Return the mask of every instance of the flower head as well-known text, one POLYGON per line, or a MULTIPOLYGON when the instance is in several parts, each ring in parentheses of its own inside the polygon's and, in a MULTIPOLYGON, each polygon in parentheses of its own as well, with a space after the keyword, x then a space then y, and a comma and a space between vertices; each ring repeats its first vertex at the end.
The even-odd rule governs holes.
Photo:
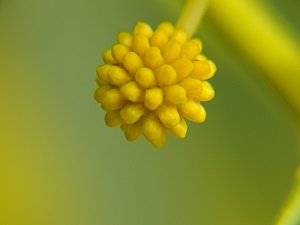
POLYGON ((165 145, 168 131, 176 137, 184 138, 187 131, 186 119, 194 122, 203 123, 206 117, 206 113, 200 102, 208 101, 214 97, 214 92, 211 86, 206 80, 212 77, 216 70, 215 65, 204 56, 200 54, 202 49, 202 42, 198 39, 187 40, 186 32, 182 29, 175 29, 171 23, 161 23, 154 32, 147 23, 138 22, 133 31, 133 35, 127 32, 120 32, 117 37, 117 43, 110 49, 103 52, 102 57, 105 64, 97 68, 97 77, 96 81, 99 86, 95 92, 95 98, 106 112, 105 123, 110 127, 120 126, 128 141, 135 141, 142 135, 156 147, 160 148, 165 145))

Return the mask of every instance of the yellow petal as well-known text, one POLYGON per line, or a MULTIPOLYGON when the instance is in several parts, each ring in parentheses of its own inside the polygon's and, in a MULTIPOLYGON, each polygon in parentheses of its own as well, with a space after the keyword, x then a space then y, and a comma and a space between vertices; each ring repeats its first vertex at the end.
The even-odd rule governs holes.
POLYGON ((132 102, 138 102, 142 101, 143 97, 143 92, 139 86, 136 81, 133 81, 126 84, 120 88, 120 92, 124 99, 130 100, 132 102))
POLYGON ((132 124, 139 120, 143 114, 145 108, 144 107, 142 104, 130 103, 127 104, 127 105, 123 107, 124 108, 120 111, 120 115, 121 117, 123 122, 127 124, 132 124))
POLYGON ((157 87, 152 87, 154 88, 147 89, 145 92, 145 101, 144 103, 145 107, 149 109, 150 110, 155 110, 163 101, 163 91, 162 89, 157 87))

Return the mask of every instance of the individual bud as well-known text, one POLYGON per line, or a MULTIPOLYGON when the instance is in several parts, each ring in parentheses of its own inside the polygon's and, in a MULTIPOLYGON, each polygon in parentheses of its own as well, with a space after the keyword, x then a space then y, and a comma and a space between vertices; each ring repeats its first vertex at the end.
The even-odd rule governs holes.
POLYGON ((124 123, 123 122, 120 115, 120 111, 118 110, 113 110, 111 111, 107 111, 105 115, 105 122, 107 126, 111 127, 115 127, 120 125, 124 123))
POLYGON ((163 90, 161 88, 155 87, 153 88, 147 89, 145 92, 145 98, 144 103, 146 108, 150 110, 155 110, 163 101, 163 90))
POLYGON ((140 119, 143 114, 144 110, 144 106, 141 104, 131 103, 127 103, 127 105, 121 109, 123 110, 120 111, 120 115, 123 122, 127 124, 132 124, 136 122, 140 119))
POLYGON ((117 63, 113 57, 112 56, 111 49, 109 49, 105 51, 102 53, 102 58, 104 62, 104 63, 109 64, 115 64, 117 63))
POLYGON ((164 60, 162 56, 159 48, 157 47, 150 47, 145 53, 144 57, 143 57, 145 64, 148 68, 155 69, 163 64, 164 60))
POLYGON ((170 85, 175 83, 177 77, 177 73, 176 72, 172 66, 167 64, 165 64, 158 68, 155 73, 156 75, 157 84, 161 87, 169 86, 170 85))
POLYGON ((144 64, 142 60, 139 55, 138 55, 134 52, 129 52, 124 56, 123 61, 124 66, 131 76, 133 77, 139 68, 141 68, 145 65, 144 64))
POLYGON ((131 47, 132 45, 132 35, 130 33, 126 32, 120 32, 117 37, 117 40, 119 44, 122 44, 128 47, 131 47))
POLYGON ((112 84, 116 86, 120 87, 131 81, 132 81, 132 77, 123 69, 119 67, 115 66, 112 66, 107 72, 108 81, 112 84))
POLYGON ((143 92, 139 86, 138 85, 136 81, 133 81, 126 84, 120 88, 120 93, 124 99, 126 99, 132 102, 141 102, 143 98, 143 92))
POLYGON ((149 89, 147 88, 150 88, 156 86, 156 78, 154 73, 153 70, 152 70, 148 68, 140 68, 135 75, 135 79, 141 87, 149 89))
POLYGON ((187 125, 186 121, 182 118, 180 122, 181 123, 179 123, 173 127, 169 129, 170 133, 179 138, 184 138, 186 136, 187 130, 187 125))
POLYGON ((167 103, 172 104, 178 105, 179 104, 183 104, 187 101, 186 90, 181 86, 177 84, 176 84, 164 88, 164 98, 167 103))

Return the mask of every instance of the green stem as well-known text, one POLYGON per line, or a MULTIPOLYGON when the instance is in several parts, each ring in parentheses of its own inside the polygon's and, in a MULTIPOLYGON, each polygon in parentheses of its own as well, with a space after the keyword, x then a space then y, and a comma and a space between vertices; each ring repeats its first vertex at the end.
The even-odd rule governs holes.
POLYGON ((286 205, 283 209, 276 222, 275 225, 300 225, 300 167, 299 167, 297 172, 296 179, 294 186, 289 197, 286 205))
POLYGON ((187 31, 188 38, 192 37, 195 32, 197 29, 205 13, 209 0, 188 0, 183 9, 179 18, 177 22, 177 28, 183 28, 187 31))

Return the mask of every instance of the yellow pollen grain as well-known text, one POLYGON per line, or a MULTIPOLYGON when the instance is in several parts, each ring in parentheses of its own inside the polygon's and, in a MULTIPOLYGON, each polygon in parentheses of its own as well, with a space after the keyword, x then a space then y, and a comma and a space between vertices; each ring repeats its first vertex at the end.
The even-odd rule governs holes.
POLYGON ((168 129, 171 134, 172 134, 176 137, 180 138, 184 138, 186 136, 187 130, 187 125, 186 121, 182 118, 180 122, 181 123, 179 123, 173 127, 168 129))
POLYGON ((181 86, 177 84, 176 84, 164 88, 164 98, 167 103, 172 104, 176 104, 174 105, 180 104, 184 104, 187 100, 186 90, 181 86))
POLYGON ((123 69, 119 67, 115 66, 111 66, 107 72, 108 81, 112 84, 120 87, 131 81, 132 81, 132 77, 123 69))
POLYGON ((163 101, 163 91, 162 89, 157 87, 152 87, 154 88, 147 89, 145 92, 145 97, 144 104, 147 109, 151 110, 155 110, 163 101))
POLYGON ((138 69, 143 67, 144 65, 143 61, 142 60, 139 55, 138 55, 134 52, 128 52, 124 57, 123 59, 123 63, 125 68, 129 73, 132 76, 134 76, 138 69))
POLYGON ((143 92, 136 81, 133 81, 126 84, 120 88, 120 93, 124 99, 130 100, 132 102, 141 102, 143 98, 143 92))
POLYGON ((116 62, 119 62, 117 63, 122 64, 123 58, 126 54, 130 51, 128 47, 122 44, 117 44, 113 46, 111 52, 112 56, 116 62))
POLYGON ((143 58, 146 66, 152 69, 155 69, 160 66, 164 63, 164 60, 161 54, 161 52, 159 48, 157 47, 153 47, 152 45, 145 53, 143 58))
POLYGON ((156 78, 154 73, 153 70, 152 70, 148 68, 140 68, 135 75, 135 80, 138 82, 140 86, 144 88, 148 88, 155 87, 157 85, 156 82, 156 78))
POLYGON ((111 49, 109 49, 105 51, 102 53, 102 58, 105 64, 116 64, 116 62, 114 58, 112 56, 111 49))
POLYGON ((144 108, 143 104, 129 103, 127 103, 127 105, 123 107, 121 111, 120 110, 120 115, 123 122, 127 124, 132 124, 136 122, 140 119, 143 114, 144 110, 144 108))
POLYGON ((132 35, 130 33, 126 32, 119 32, 117 38, 117 42, 120 44, 122 44, 128 47, 131 47, 132 45, 132 35))
POLYGON ((155 71, 157 83, 160 87, 163 87, 168 86, 175 83, 177 76, 177 74, 175 70, 171 65, 165 64, 163 65, 155 71))
POLYGON ((178 111, 176 106, 174 105, 161 104, 157 109, 156 112, 159 118, 166 128, 170 128, 173 127, 179 123, 180 123, 180 115, 178 111))
POLYGON ((112 127, 116 127, 122 124, 123 124, 123 122, 120 115, 120 111, 118 110, 113 110, 111 111, 107 111, 105 115, 105 122, 107 126, 112 127))

